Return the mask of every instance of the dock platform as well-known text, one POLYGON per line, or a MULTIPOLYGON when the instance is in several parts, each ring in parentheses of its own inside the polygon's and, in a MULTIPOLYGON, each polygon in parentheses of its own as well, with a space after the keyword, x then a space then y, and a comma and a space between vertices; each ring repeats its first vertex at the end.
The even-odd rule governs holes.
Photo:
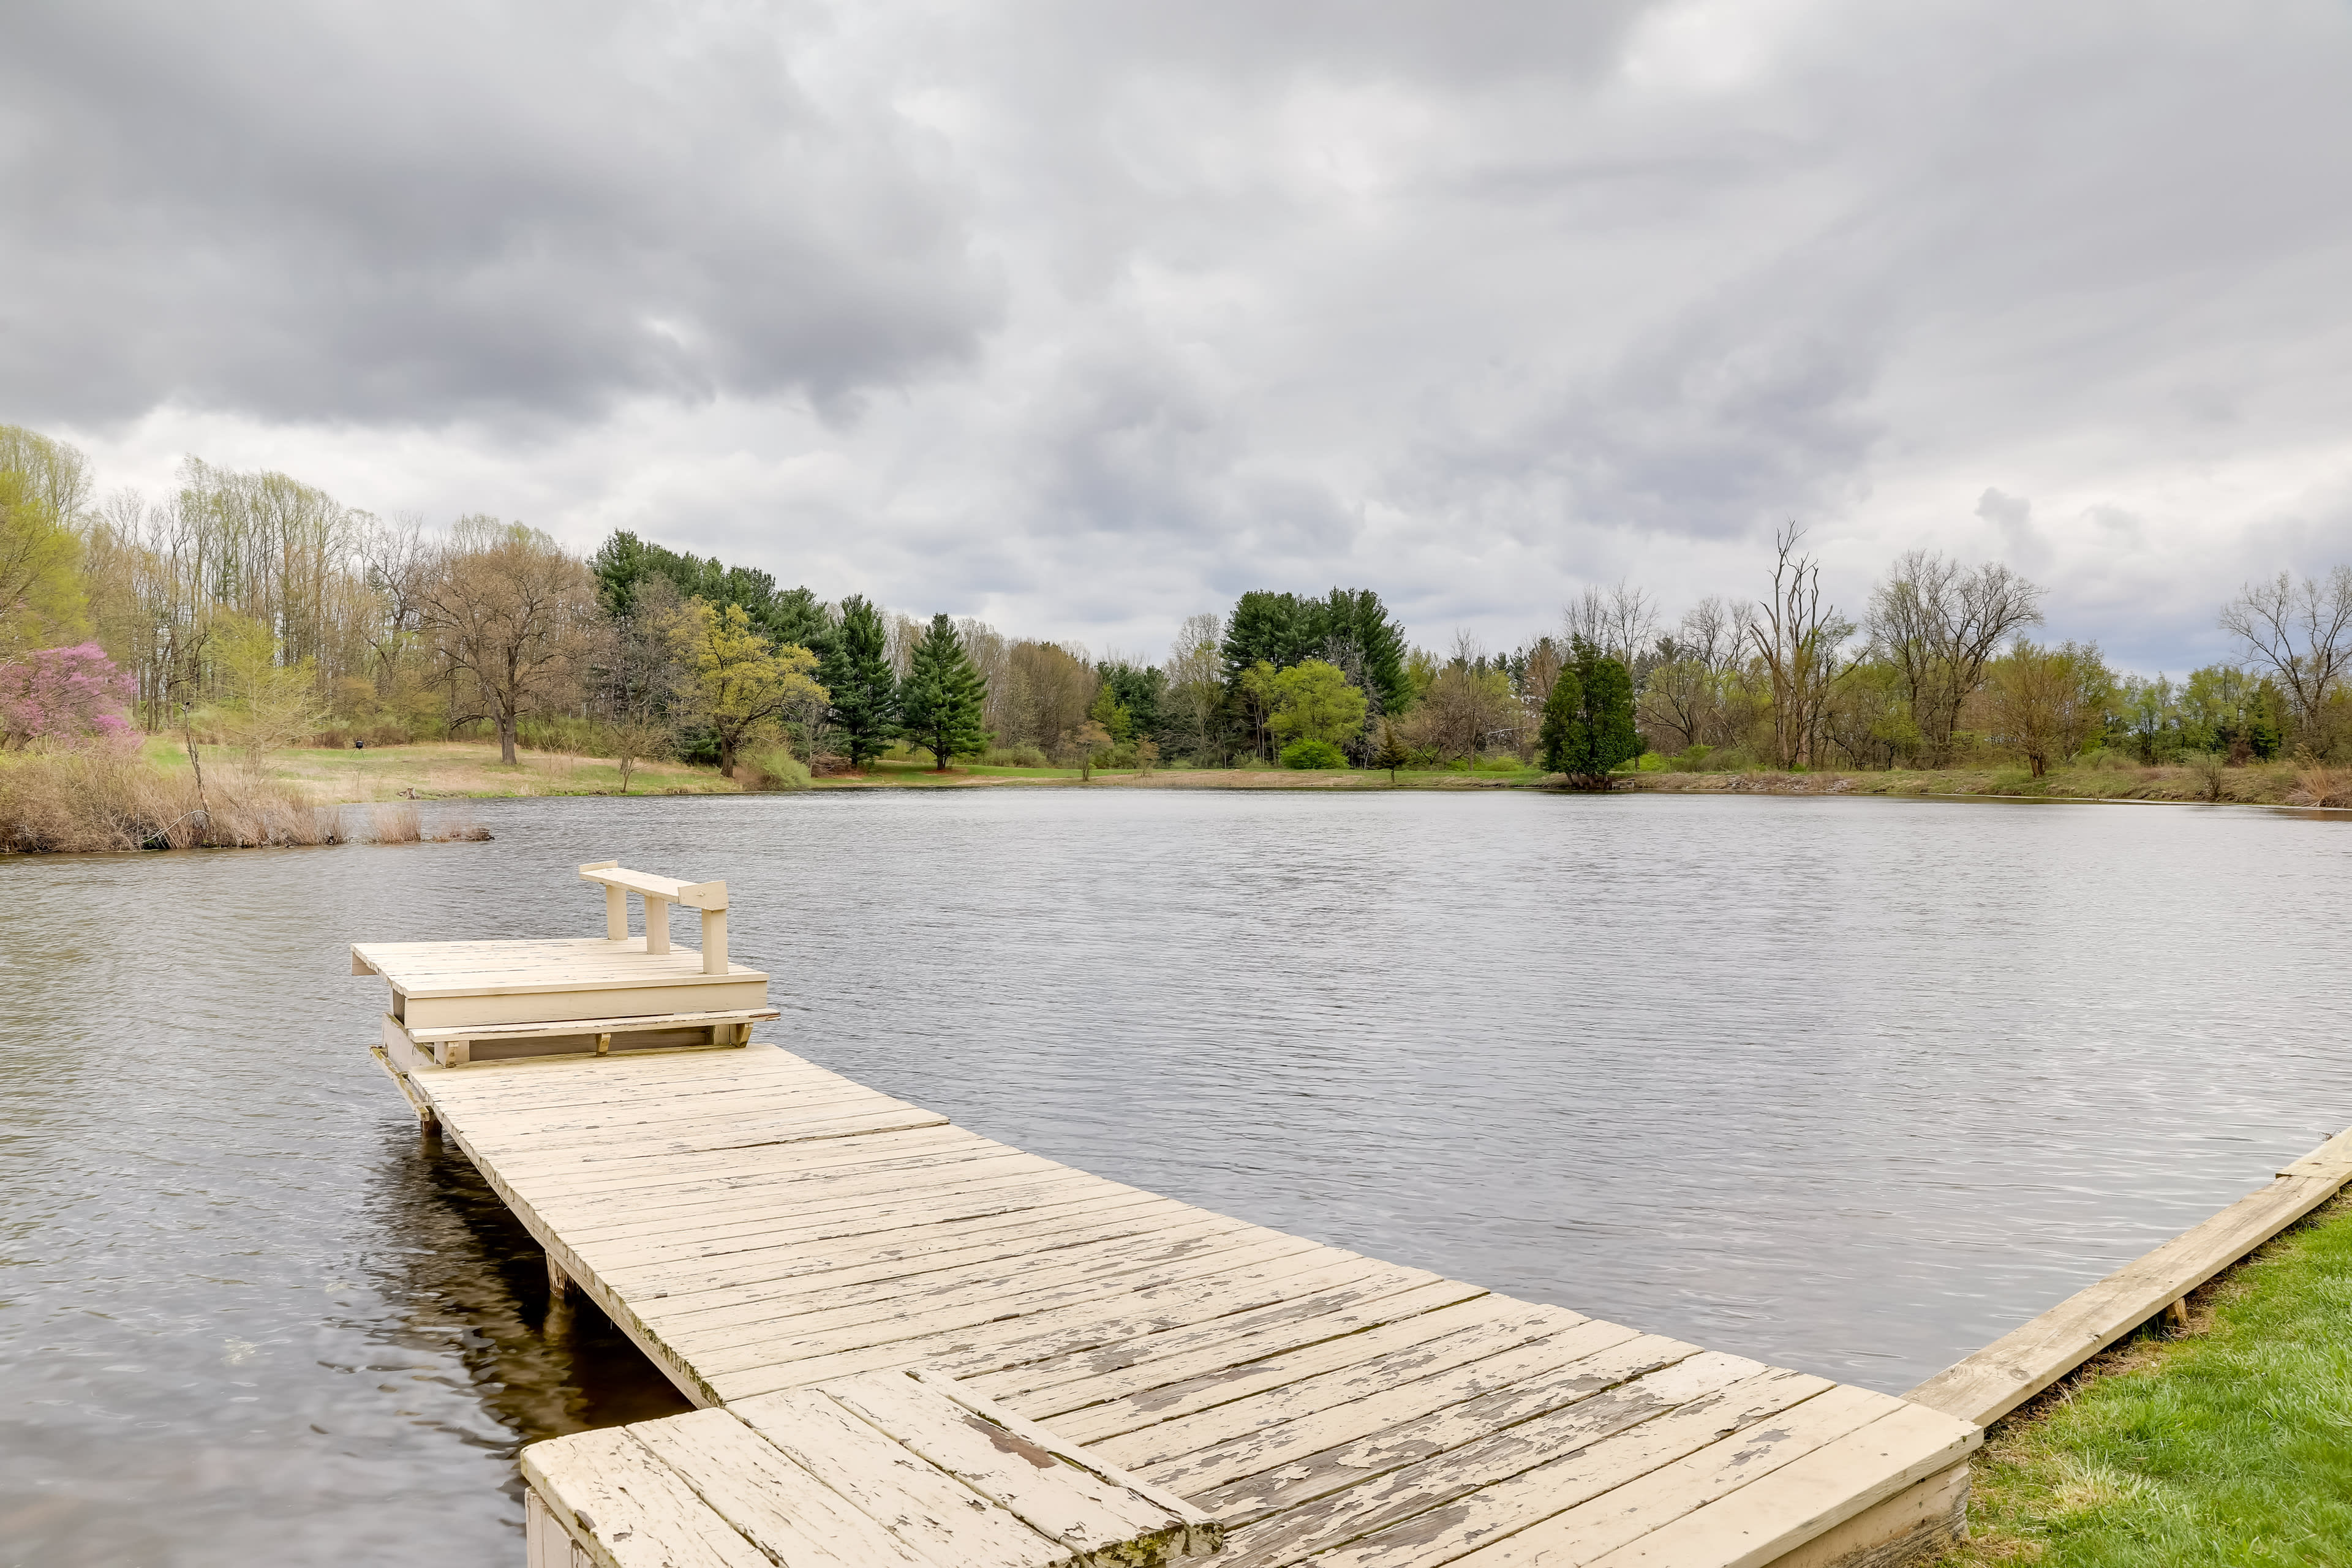
POLYGON ((1915 1536, 1927 1547, 1950 1537, 1979 1427, 1933 1410, 1254 1226, 1023 1152, 769 1046, 720 1052, 513 1062, 412 1073, 413 1089, 561 1268, 696 1403, 757 1418, 766 1399, 860 1373, 933 1370, 1199 1508, 1224 1527, 1223 1562, 1240 1568, 1433 1568, 1437 1563, 1827 1564, 1915 1536))
POLYGON ((680 883, 595 862, 580 869, 607 898, 604 940, 354 946, 353 972, 383 973, 394 990, 377 1055, 425 1123, 458 1146, 545 1249, 552 1285, 591 1298, 701 1412, 540 1443, 525 1450, 531 1568, 837 1568, 867 1562, 934 1568, 1142 1568, 1211 1552, 1234 1568, 1419 1568, 1589 1564, 1601 1568, 1889 1568, 1937 1552, 1960 1531, 1976 1423, 1939 1410, 1313 1242, 1097 1176, 992 1140, 772 1046, 748 1042, 769 978, 727 961, 724 883, 680 883), (703 911, 704 952, 669 952, 669 904, 703 911), (646 900, 646 935, 628 935, 625 897, 646 900))

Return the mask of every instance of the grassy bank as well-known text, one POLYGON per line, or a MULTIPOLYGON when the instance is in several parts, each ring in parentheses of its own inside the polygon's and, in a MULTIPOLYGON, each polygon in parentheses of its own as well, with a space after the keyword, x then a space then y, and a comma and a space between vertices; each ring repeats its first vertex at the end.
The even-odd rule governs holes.
POLYGON ((2189 1325, 2126 1341, 1994 1429, 1974 1466, 1970 1542, 1944 1558, 1943 1568, 2034 1563, 2052 1568, 2243 1568, 2352 1564, 2352 1197, 2339 1196, 2242 1267, 2191 1297, 2189 1325))
MULTIPOLYGON (((503 764, 494 742, 417 742, 367 750, 297 748, 270 752, 259 767, 260 777, 302 790, 320 803, 371 802, 395 799, 499 798, 620 793, 619 769, 611 760, 535 751, 520 752, 517 764, 503 764)), ((738 786, 711 769, 665 762, 637 764, 630 781, 632 795, 737 793, 738 786)), ((184 776, 190 769, 186 753, 173 738, 155 737, 143 746, 145 759, 168 773, 184 776)), ((241 764, 239 754, 228 747, 200 748, 207 775, 241 764)))
POLYGON ((1619 787, 1655 792, 1869 795, 2199 802, 2278 805, 2352 805, 2352 771, 2302 768, 2284 763, 2224 766, 2144 766, 2113 763, 2104 765, 2057 768, 2037 780, 2023 767, 1926 771, 1772 773, 1636 773, 1620 775, 1619 787))

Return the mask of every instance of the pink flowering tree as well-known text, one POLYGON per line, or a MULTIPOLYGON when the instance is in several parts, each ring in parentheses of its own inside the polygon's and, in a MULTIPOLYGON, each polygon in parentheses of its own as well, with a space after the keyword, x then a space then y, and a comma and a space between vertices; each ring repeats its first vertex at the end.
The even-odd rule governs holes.
POLYGON ((123 710, 133 694, 132 683, 93 642, 38 650, 13 659, 0 660, 0 747, 14 751, 39 742, 72 743, 91 739, 125 740, 135 733, 123 710))

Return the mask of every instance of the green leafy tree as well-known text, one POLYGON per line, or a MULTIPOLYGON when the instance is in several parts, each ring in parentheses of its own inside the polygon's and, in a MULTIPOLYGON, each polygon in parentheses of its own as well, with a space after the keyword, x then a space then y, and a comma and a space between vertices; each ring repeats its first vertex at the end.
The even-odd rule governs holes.
POLYGON ((1561 669, 1545 708, 1538 741, 1546 771, 1565 773, 1577 787, 1607 789, 1614 768, 1639 756, 1643 747, 1635 726, 1632 680, 1622 662, 1604 656, 1590 644, 1579 643, 1561 669))
POLYGON ((319 697, 315 661, 306 658, 289 665, 279 662, 284 648, 269 627, 229 611, 215 621, 214 648, 218 672, 228 696, 215 721, 246 752, 248 764, 257 764, 272 752, 306 742, 326 721, 325 708, 319 697))
POLYGON ((1117 689, 1107 681, 1098 689, 1087 716, 1105 730, 1114 745, 1125 744, 1134 733, 1133 717, 1129 709, 1119 701, 1117 689))
POLYGON ((809 650, 793 646, 773 650, 740 605, 715 605, 697 598, 683 606, 671 630, 677 652, 687 679, 687 717, 709 726, 718 742, 720 773, 734 778, 738 757, 748 745, 768 737, 779 717, 796 703, 819 692, 812 675, 818 660, 809 650))
POLYGON ((1090 781, 1092 770, 1099 755, 1108 751, 1113 742, 1108 731, 1097 721, 1088 718, 1061 735, 1057 749, 1066 760, 1065 765, 1075 765, 1081 771, 1082 782, 1090 781))
POLYGON ((938 614, 911 652, 909 672, 899 691, 903 733, 932 752, 938 771, 946 771, 951 757, 982 752, 992 739, 982 723, 987 689, 948 616, 938 614))
POLYGON ((1990 664, 1987 689, 1995 738, 2026 757, 2032 778, 2043 777, 2052 761, 2063 762, 2080 752, 2102 730, 2116 699, 2116 684, 2095 645, 2070 643, 2040 647, 2021 637, 2010 653, 1990 664))
POLYGON ((840 621, 831 647, 819 667, 818 679, 829 692, 829 721, 838 728, 853 766, 860 768, 884 750, 898 730, 899 705, 897 681, 887 653, 887 630, 877 609, 860 595, 843 600, 840 621))
POLYGON ((1310 659, 1276 673, 1272 679, 1273 706, 1266 725, 1278 742, 1312 741, 1340 748, 1361 731, 1367 708, 1366 693, 1348 682, 1341 669, 1321 659, 1310 659))
POLYGON ((85 624, 86 598, 79 570, 79 548, 74 534, 38 491, 31 475, 20 469, 0 468, 0 658, 24 648, 67 640, 85 624))
POLYGON ((1411 753, 1391 721, 1383 720, 1381 728, 1379 743, 1370 759, 1370 766, 1388 771, 1392 786, 1397 781, 1397 771, 1411 761, 1411 753))

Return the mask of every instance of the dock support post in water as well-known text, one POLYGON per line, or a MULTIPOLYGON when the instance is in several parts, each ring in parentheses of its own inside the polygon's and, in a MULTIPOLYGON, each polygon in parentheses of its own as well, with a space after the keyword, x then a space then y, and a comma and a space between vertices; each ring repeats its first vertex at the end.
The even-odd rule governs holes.
POLYGON ((553 1254, 549 1252, 545 1258, 551 1301, 560 1302, 565 1300, 573 1288, 572 1282, 553 1254))

